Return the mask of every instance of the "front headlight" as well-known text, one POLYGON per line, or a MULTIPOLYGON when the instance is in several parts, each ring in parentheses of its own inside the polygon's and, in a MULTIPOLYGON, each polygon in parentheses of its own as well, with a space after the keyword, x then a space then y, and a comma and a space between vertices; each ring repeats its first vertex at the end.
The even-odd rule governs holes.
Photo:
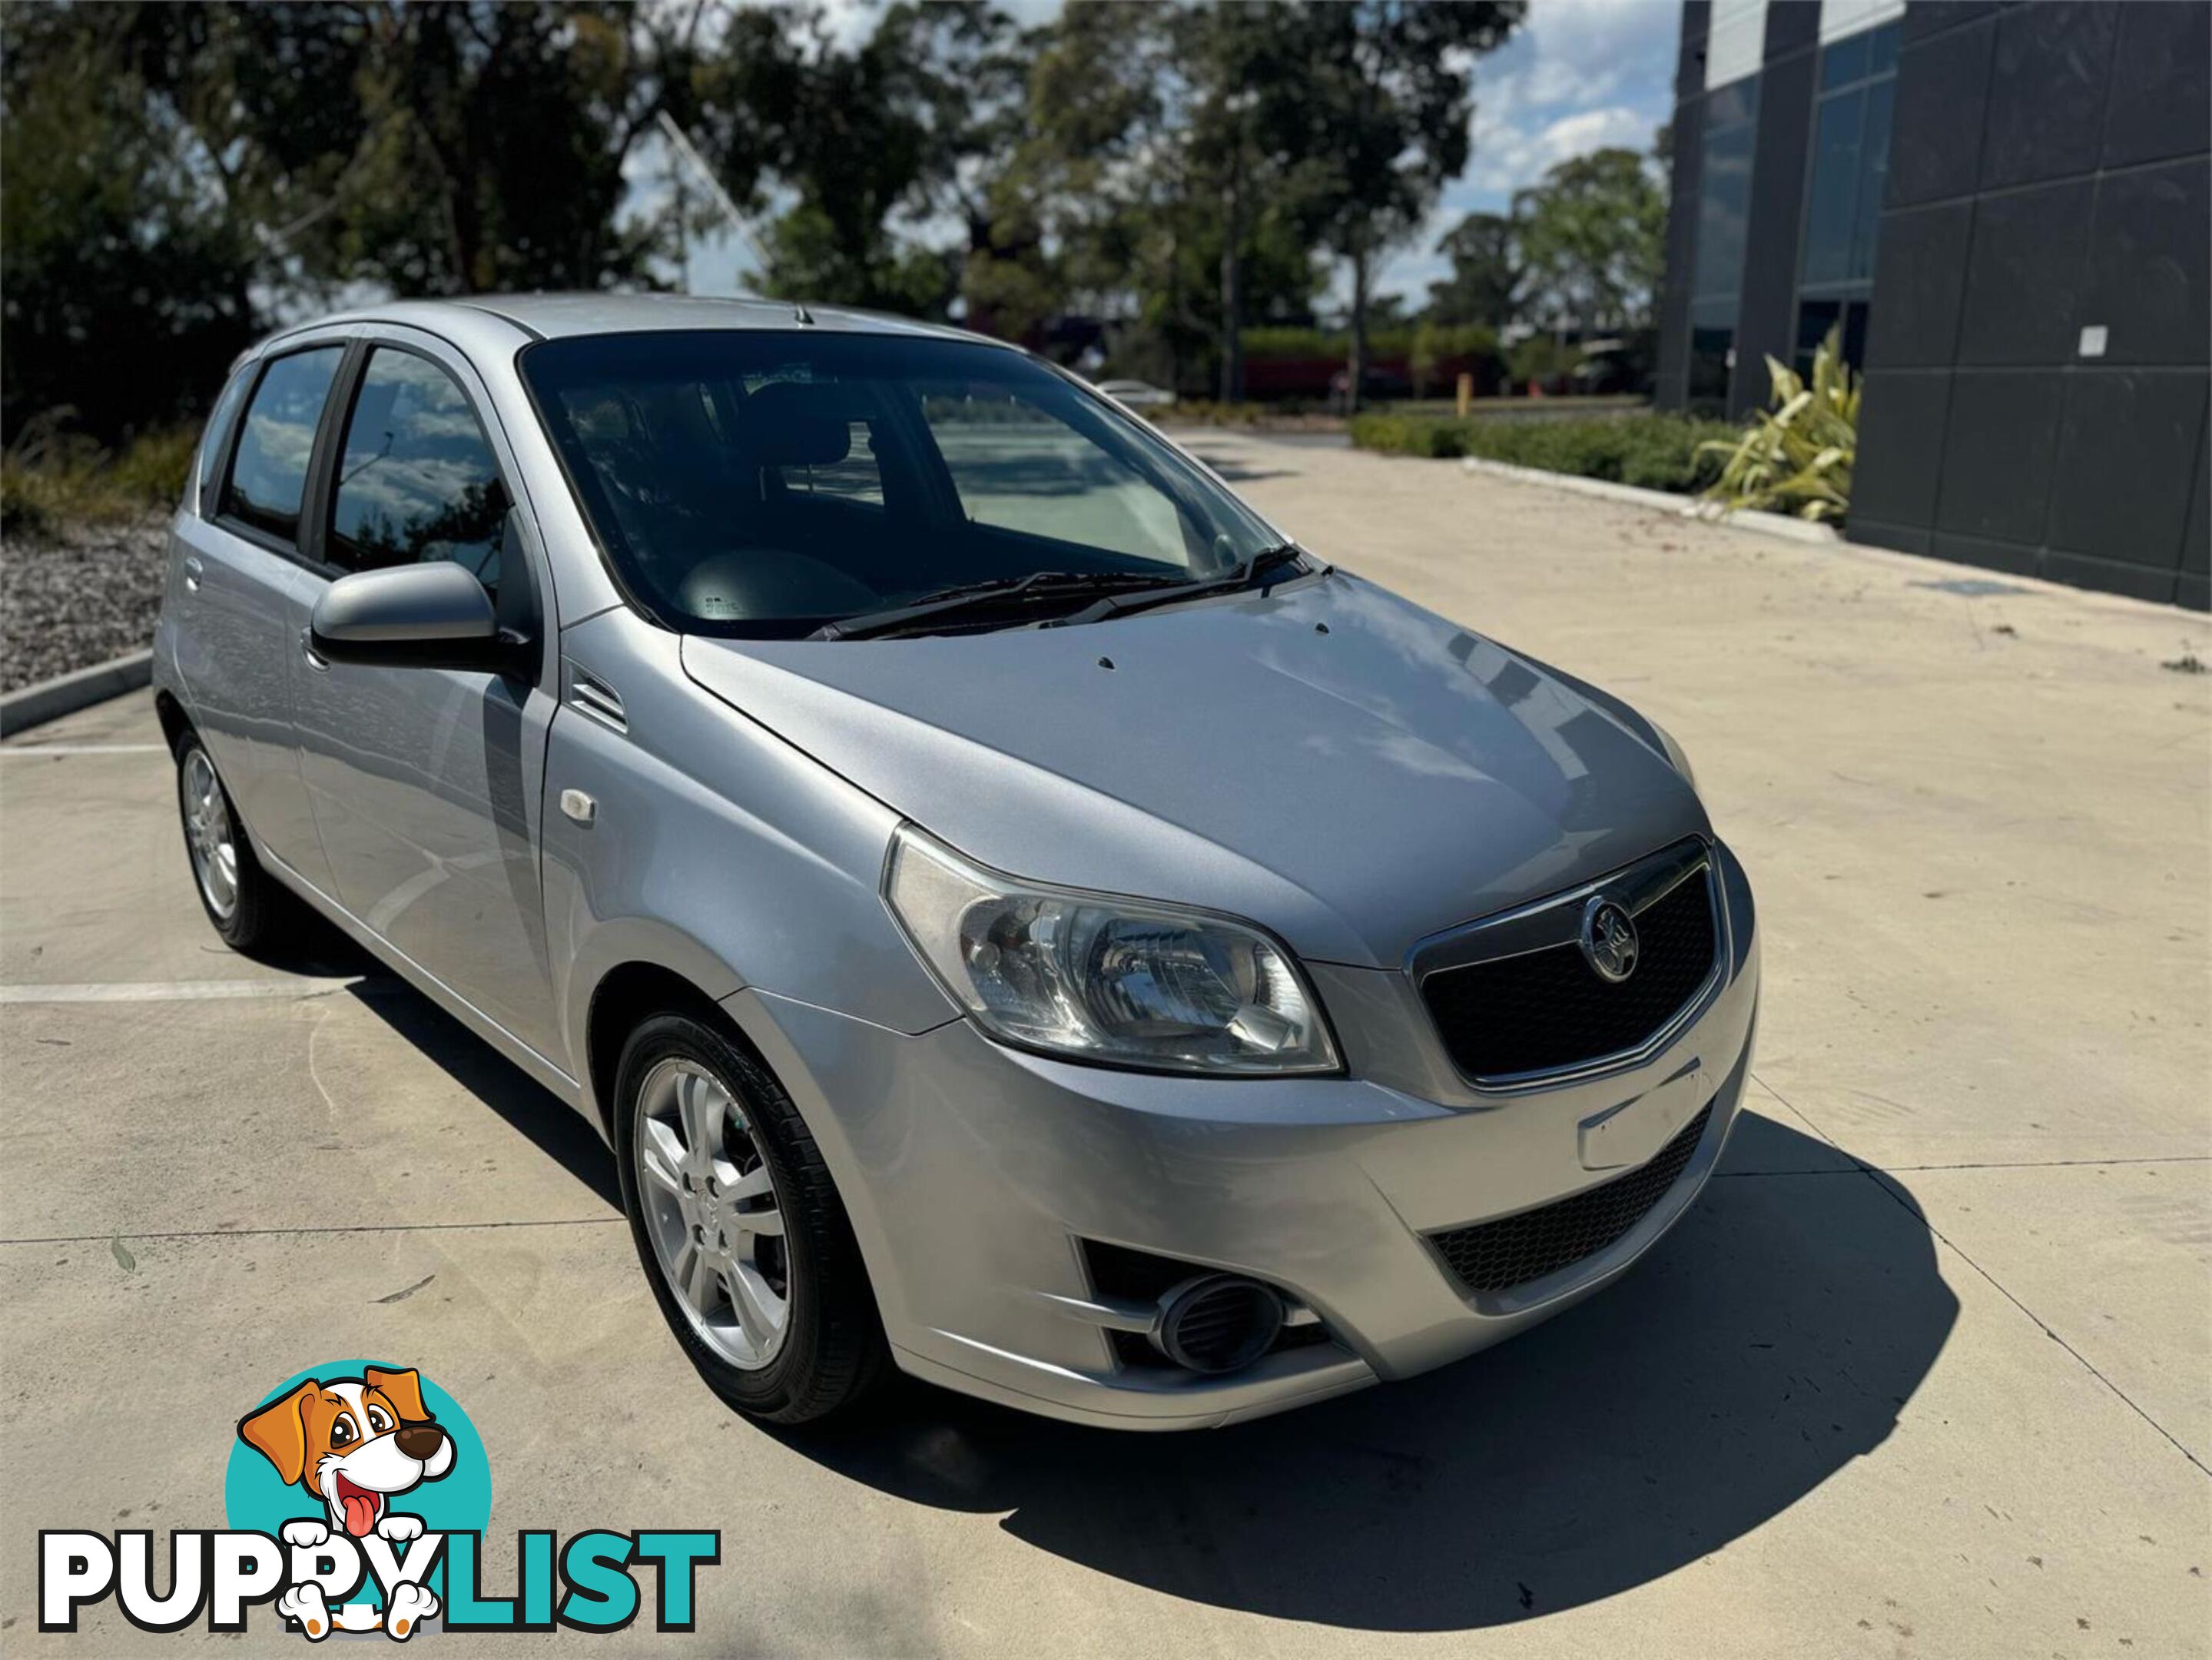
POLYGON ((1285 950, 1250 927, 1197 912, 1014 880, 975 866, 911 826, 899 829, 884 878, 886 902, 925 960, 981 1028, 1005 1041, 1075 1059, 1156 1070, 1218 1074, 1275 1074, 1339 1071, 1340 1061, 1315 997, 1285 950))

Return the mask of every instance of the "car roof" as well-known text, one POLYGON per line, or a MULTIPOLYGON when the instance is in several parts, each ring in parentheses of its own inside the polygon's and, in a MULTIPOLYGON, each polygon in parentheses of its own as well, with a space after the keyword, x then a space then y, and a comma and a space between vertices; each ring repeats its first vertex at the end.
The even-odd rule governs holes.
POLYGON ((574 292, 476 295, 448 300, 401 301, 363 307, 297 324, 273 337, 340 324, 384 322, 419 326, 437 333, 441 324, 494 317, 538 339, 635 332, 704 330, 787 330, 810 326, 834 331, 953 339, 1004 346, 1006 343, 957 328, 881 313, 838 307, 812 307, 786 301, 747 297, 716 298, 678 295, 574 292))

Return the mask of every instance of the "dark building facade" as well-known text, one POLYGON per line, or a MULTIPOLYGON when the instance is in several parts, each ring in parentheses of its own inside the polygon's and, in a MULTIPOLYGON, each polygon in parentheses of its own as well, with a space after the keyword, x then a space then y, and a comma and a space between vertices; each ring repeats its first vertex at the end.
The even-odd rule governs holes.
POLYGON ((2212 605, 2209 385, 2212 377, 2212 5, 2200 0, 1686 0, 1678 69, 1668 273, 1660 303, 1659 404, 1741 416, 1767 400, 1766 355, 1802 366, 1832 325, 1865 376, 1850 538, 2202 609, 2212 605))

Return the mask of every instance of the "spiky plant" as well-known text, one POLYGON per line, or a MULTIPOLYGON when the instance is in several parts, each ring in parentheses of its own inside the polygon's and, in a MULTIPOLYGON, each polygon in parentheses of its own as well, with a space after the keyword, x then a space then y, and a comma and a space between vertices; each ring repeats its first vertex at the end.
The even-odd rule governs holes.
POLYGON ((1842 361, 1838 331, 1832 328, 1815 353, 1810 385, 1771 356, 1765 359, 1771 381, 1771 405, 1735 441, 1708 441, 1698 448, 1726 458, 1721 476, 1700 497, 1723 513, 1747 509, 1777 511, 1814 520, 1840 520, 1849 508, 1861 392, 1848 365, 1842 361))

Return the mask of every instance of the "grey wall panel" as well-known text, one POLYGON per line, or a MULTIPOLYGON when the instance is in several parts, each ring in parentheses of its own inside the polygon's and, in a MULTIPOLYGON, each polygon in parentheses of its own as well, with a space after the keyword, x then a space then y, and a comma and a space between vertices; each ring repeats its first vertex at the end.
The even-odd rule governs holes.
POLYGON ((1902 21, 1902 40, 1908 45, 1990 15, 1996 8, 1996 0, 1912 0, 1902 21))
MULTIPOLYGON (((1901 53, 1888 172, 1888 204, 1899 207, 1963 194, 1973 190, 1978 179, 1996 19, 1992 16, 1906 46, 1901 53)), ((1908 9, 1908 23, 1919 7, 1908 9)))
POLYGON ((1956 360, 1960 319, 1973 222, 1973 203, 1964 200, 1890 213, 1881 227, 1869 352, 1869 368, 1949 365, 1956 360))
POLYGON ((2183 538, 2180 564, 2183 571, 2202 576, 2212 573, 2212 434, 2208 434, 2208 440, 2200 442, 2195 459, 2195 472, 2183 538))
POLYGON ((1850 522, 1849 540, 1856 544, 1891 549, 1924 556, 1932 552, 1933 532, 1924 526, 1900 526, 1874 520, 1855 511, 1850 522))
POLYGON ((1685 0, 1674 86, 1677 100, 1700 96, 1705 89, 1707 40, 1710 23, 1710 0, 1685 0))
POLYGON ((2212 128, 2212 7, 2196 0, 2183 4, 2169 0, 2131 0, 2121 6, 2102 158, 2106 167, 2120 167, 2205 150, 2212 128))
POLYGON ((2066 375, 2046 540, 2053 549, 2154 569, 2177 568, 2204 433, 2208 379, 2203 373, 2154 370, 2079 370, 2066 375))
POLYGON ((2076 319, 2087 277, 2094 184, 2085 178, 1979 199, 1975 208, 1959 345, 1959 362, 1977 366, 2058 364, 2072 360, 2077 343, 2076 319))
MULTIPOLYGON (((1795 301, 1801 224, 1816 60, 1812 51, 1802 49, 1778 61, 1770 58, 1763 69, 1741 304, 1735 342, 1736 368, 1731 380, 1729 410, 1732 416, 1766 406, 1771 387, 1763 361, 1768 355, 1787 364, 1796 347, 1795 301)), ((1773 10, 1770 9, 1769 46, 1774 41, 1773 10)), ((1817 33, 1817 5, 1809 9, 1817 33)))
POLYGON ((1769 64, 1797 51, 1813 48, 1818 43, 1822 7, 1821 0, 1771 0, 1766 12, 1763 46, 1763 62, 1769 64))
POLYGON ((1929 552, 1937 557, 2016 575, 2035 575, 2040 558, 2040 550, 2010 542, 1938 532, 1933 535, 1929 552))
POLYGON ((2172 604, 2177 596, 2178 574, 2171 569, 2154 569, 2130 563, 2100 560, 2055 550, 2045 554, 2037 573, 2047 580, 2151 601, 2172 604))
POLYGON ((1952 374, 1947 370, 1907 372, 1875 370, 1868 374, 1862 390, 1861 438, 1855 471, 1851 513, 1854 538, 1862 517, 1893 525, 1927 527, 1934 523, 1944 448, 1952 374))
POLYGON ((2040 0, 2006 12, 1997 21, 1979 181, 1985 190, 2087 172, 2098 165, 2112 50, 2119 21, 2119 9, 2107 0, 2040 0))
POLYGON ((2208 270, 2212 268, 2212 161, 2200 157, 2103 177, 2098 184, 2094 231, 2081 323, 2104 325, 2109 330, 2106 361, 2115 363, 2205 364, 2212 341, 2212 291, 2208 291, 2208 270))
POLYGON ((2052 371, 1960 371, 1954 380, 1945 436, 1936 519, 1937 530, 1960 535, 2019 543, 2033 548, 2042 541, 2056 442, 2062 374, 2052 371))

